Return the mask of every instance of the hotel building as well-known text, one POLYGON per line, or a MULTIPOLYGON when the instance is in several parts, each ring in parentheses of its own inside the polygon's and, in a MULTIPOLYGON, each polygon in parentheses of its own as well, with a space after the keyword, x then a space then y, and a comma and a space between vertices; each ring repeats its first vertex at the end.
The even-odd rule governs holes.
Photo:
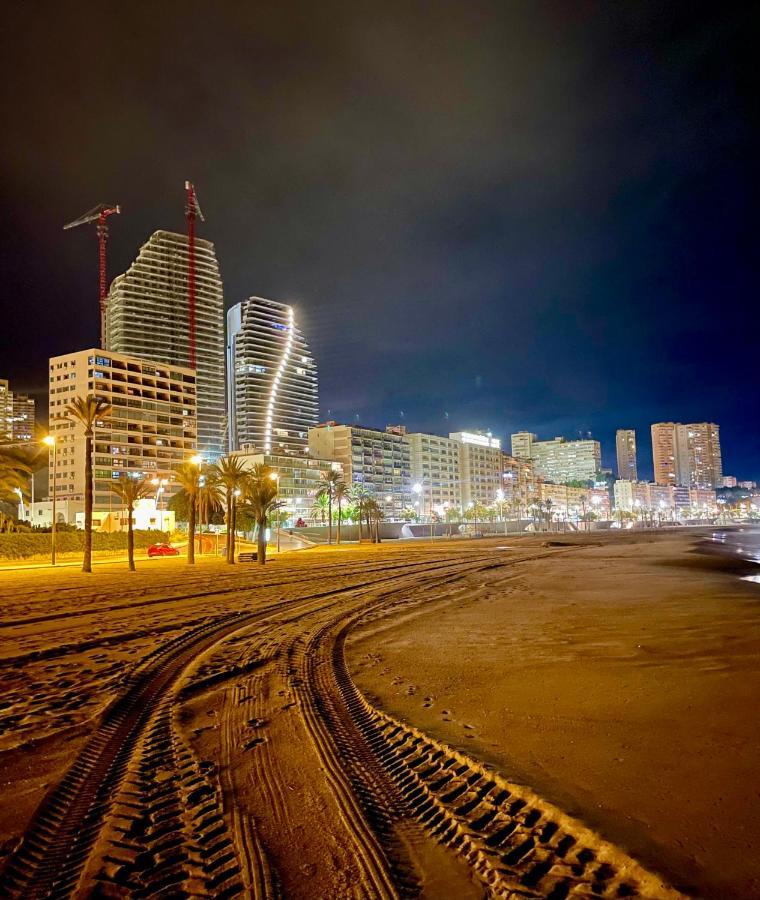
POLYGON ((617 471, 619 479, 636 481, 638 476, 637 472, 636 443, 635 430, 631 429, 618 429, 616 432, 616 447, 617 471))
POLYGON ((473 505, 492 506, 499 496, 499 491, 503 489, 503 478, 504 466, 500 440, 493 437, 489 432, 451 432, 449 438, 460 445, 460 467, 461 501, 463 509, 473 505))
POLYGON ((49 470, 51 494, 54 486, 57 501, 80 501, 84 499, 85 439, 83 426, 66 415, 66 407, 75 397, 100 396, 111 405, 111 412, 95 424, 93 446, 94 508, 101 511, 118 508, 119 502, 109 487, 124 474, 166 481, 164 503, 179 489, 172 481, 174 470, 195 453, 197 448, 196 375, 192 369, 164 365, 99 349, 91 349, 51 358, 49 362, 49 412, 50 432, 55 438, 55 482, 52 456, 49 470))
POLYGON ((293 306, 257 297, 253 297, 232 307, 227 313, 227 395, 230 450, 249 448, 266 453, 304 453, 308 444, 308 431, 318 424, 318 382, 317 369, 304 336, 297 324, 293 306))
POLYGON ((309 454, 322 459, 334 460, 341 464, 345 482, 350 486, 360 485, 375 496, 389 518, 401 518, 402 511, 410 507, 413 502, 410 445, 405 434, 390 427, 384 431, 330 422, 308 429, 309 454))
POLYGON ((528 459, 532 461, 535 476, 543 480, 561 484, 571 481, 591 481, 596 479, 601 469, 601 450, 599 442, 591 439, 568 441, 561 436, 548 441, 538 441, 536 435, 528 432, 521 432, 511 435, 512 455, 519 459, 528 459))
MULTIPOLYGON (((150 364, 186 368, 190 366, 190 329, 188 295, 188 243, 186 235, 157 230, 142 246, 135 261, 126 272, 113 280, 107 301, 106 318, 106 343, 109 352, 147 360, 150 364)), ((213 243, 197 238, 195 243, 197 412, 198 416, 198 450, 213 459, 225 452, 225 380, 223 288, 213 243)))

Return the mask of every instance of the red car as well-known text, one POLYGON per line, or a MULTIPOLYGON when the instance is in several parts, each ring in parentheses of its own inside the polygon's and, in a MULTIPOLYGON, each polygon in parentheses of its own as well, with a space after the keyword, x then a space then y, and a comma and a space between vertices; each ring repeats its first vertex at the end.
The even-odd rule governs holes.
POLYGON ((180 550, 168 544, 164 543, 162 544, 157 544, 151 545, 148 549, 148 557, 150 558, 164 556, 176 556, 180 555, 180 550))

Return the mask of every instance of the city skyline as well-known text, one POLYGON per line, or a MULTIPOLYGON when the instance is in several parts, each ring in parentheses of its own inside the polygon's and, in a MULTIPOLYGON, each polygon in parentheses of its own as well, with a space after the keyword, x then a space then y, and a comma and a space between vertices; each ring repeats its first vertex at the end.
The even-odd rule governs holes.
MULTIPOLYGON (((105 199, 121 204, 122 214, 110 220, 109 279, 126 270, 154 229, 183 230, 185 178, 196 182, 206 218, 197 233, 217 248, 228 308, 254 293, 294 305, 319 366, 325 416, 351 421, 405 421, 413 431, 441 432, 480 425, 504 436, 519 430, 570 437, 590 430, 601 441, 604 465, 614 468, 614 431, 625 426, 643 435, 654 421, 720 421, 728 471, 756 478, 760 430, 751 354, 720 351, 732 327, 752 332, 757 325, 755 262, 747 248, 753 220, 747 202, 753 144, 746 114, 752 102, 743 12, 695 15, 687 6, 646 3, 593 17, 548 7, 543 15, 485 4, 490 36, 484 41, 474 13, 462 6, 432 20, 411 6, 402 13, 378 10, 360 19, 346 6, 327 36, 311 13, 295 26, 277 9, 258 16, 254 28, 221 16, 209 29, 188 28, 187 47, 175 44, 172 17, 151 9, 151 33, 143 35, 138 56, 118 18, 70 10, 50 32, 39 29, 32 10, 18 8, 8 63, 29 76, 9 104, 3 155, 8 209, 0 243, 6 297, 34 323, 27 344, 9 327, 0 337, 5 374, 43 410, 46 358, 96 343, 98 331, 95 229, 60 230, 83 209, 105 199), (215 79, 193 73, 175 98, 143 88, 185 71, 187 58, 209 59, 215 79), (113 50, 119 66, 106 59, 87 60, 81 44, 85 32, 113 50), (70 92, 56 75, 63 69, 80 89, 70 92), (56 135, 56 166, 44 150, 56 135), (457 90, 479 104, 447 100, 457 90), (656 102, 639 104, 641 85, 656 102), (383 50, 397 48, 393 66, 383 50)), ((651 475, 649 455, 641 454, 642 476, 651 475)))

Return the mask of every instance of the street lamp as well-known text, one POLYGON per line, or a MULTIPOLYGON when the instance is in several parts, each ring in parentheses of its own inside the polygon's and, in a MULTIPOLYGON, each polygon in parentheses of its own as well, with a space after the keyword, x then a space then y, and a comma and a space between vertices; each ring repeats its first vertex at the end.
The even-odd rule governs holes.
POLYGON ((56 437, 51 434, 43 438, 43 443, 49 447, 49 454, 52 453, 52 468, 53 482, 51 494, 52 504, 51 552, 51 565, 56 566, 56 527, 57 523, 56 512, 56 467, 57 463, 56 444, 56 437))
MULTIPOLYGON (((279 508, 276 509, 277 521, 276 533, 277 537, 277 552, 280 553, 280 517, 279 508)), ((271 479, 275 481, 276 487, 276 492, 275 499, 277 500, 279 496, 279 472, 271 472, 269 476, 271 479)))

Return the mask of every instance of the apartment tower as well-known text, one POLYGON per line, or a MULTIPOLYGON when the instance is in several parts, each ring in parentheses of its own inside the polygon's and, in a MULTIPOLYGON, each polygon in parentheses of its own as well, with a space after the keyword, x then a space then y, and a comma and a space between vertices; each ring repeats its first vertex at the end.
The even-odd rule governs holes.
POLYGON ((35 400, 26 394, 12 391, 7 380, 0 378, 0 442, 10 442, 19 443, 32 441, 36 424, 35 407, 35 400))
POLYGON ((719 427, 716 423, 694 423, 686 424, 665 422, 652 424, 651 429, 655 483, 662 485, 684 486, 690 488, 721 488, 723 479, 719 427))
POLYGON ((309 429, 318 424, 318 378, 316 365, 304 336, 298 326, 292 306, 258 297, 252 297, 230 308, 227 315, 227 396, 230 451, 248 447, 264 453, 302 453, 307 449, 309 429))
POLYGON ((637 481, 638 477, 637 473, 636 444, 635 430, 631 429, 618 429, 616 433, 616 450, 618 478, 624 480, 637 481))
MULTIPOLYGON (((190 363, 190 341, 188 290, 188 244, 186 235, 157 230, 142 247, 135 261, 126 272, 113 280, 107 302, 106 319, 106 343, 109 351, 173 367, 188 367, 190 363)), ((195 249, 198 445, 199 452, 213 459, 225 451, 224 307, 222 283, 213 243, 196 238, 195 249)))

